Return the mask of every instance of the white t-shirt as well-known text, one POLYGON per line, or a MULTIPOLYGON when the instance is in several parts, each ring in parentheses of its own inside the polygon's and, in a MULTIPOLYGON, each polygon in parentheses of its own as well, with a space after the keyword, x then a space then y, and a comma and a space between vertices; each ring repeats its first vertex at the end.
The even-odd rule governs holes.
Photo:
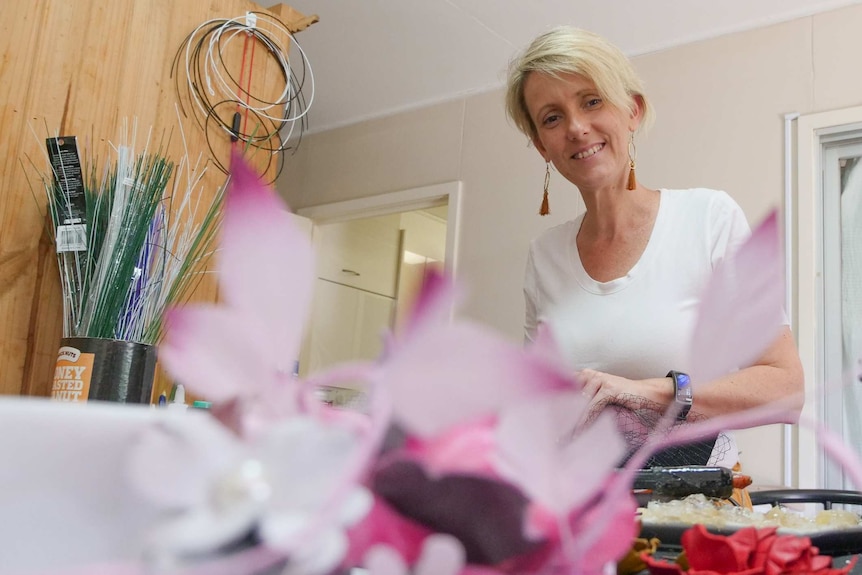
POLYGON ((632 379, 664 377, 669 370, 690 371, 688 350, 701 293, 713 269, 728 253, 732 253, 750 234, 750 227, 739 205, 726 192, 700 188, 684 190, 661 190, 659 209, 649 241, 639 260, 625 276, 606 282, 595 281, 584 271, 575 240, 585 214, 548 230, 531 242, 525 276, 524 290, 526 303, 525 337, 531 342, 539 323, 547 324, 575 370, 589 368, 632 379))

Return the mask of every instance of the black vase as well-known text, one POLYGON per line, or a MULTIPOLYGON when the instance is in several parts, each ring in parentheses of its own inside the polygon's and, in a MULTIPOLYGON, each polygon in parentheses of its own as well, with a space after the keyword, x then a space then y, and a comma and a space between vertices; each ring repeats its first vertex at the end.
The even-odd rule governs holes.
POLYGON ((156 361, 156 346, 142 343, 109 339, 78 337, 61 339, 55 371, 51 397, 57 401, 82 402, 93 400, 143 404, 150 403, 152 392, 156 361))

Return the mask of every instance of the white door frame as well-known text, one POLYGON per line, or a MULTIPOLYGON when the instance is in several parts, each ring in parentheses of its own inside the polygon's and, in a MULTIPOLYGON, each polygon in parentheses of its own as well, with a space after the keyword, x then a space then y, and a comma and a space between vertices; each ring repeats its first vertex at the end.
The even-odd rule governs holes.
POLYGON ((298 209, 296 214, 310 219, 315 226, 361 218, 372 217, 398 212, 418 210, 438 206, 445 202, 448 206, 446 247, 444 264, 448 274, 452 277, 456 276, 460 217, 459 216, 462 187, 462 181, 453 181, 338 202, 298 209))
MULTIPOLYGON (((805 373, 805 403, 802 416, 811 421, 821 421, 824 414, 824 401, 823 360, 819 355, 821 334, 818 329, 818 314, 822 307, 822 283, 823 266, 820 241, 823 216, 823 167, 821 163, 823 138, 834 134, 862 129, 862 106, 800 116, 797 125, 797 141, 798 147, 796 209, 797 240, 796 245, 797 312, 796 333, 799 351, 805 373)), ((800 426, 798 441, 798 488, 823 488, 821 481, 823 466, 818 443, 814 434, 808 427, 800 426)))

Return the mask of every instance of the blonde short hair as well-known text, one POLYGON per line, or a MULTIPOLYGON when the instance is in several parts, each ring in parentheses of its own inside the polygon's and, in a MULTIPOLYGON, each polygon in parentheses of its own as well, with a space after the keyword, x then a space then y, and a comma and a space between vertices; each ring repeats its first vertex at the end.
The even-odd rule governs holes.
POLYGON ((641 128, 645 129, 652 123, 654 114, 652 107, 644 93, 642 83, 630 62, 620 49, 598 34, 569 26, 561 26, 553 29, 539 36, 520 54, 510 63, 507 83, 506 104, 507 113, 518 128, 531 139, 537 137, 537 130, 527 108, 524 96, 524 85, 528 76, 534 72, 556 77, 571 73, 582 75, 593 82, 602 98, 619 110, 634 111, 634 96, 640 96, 643 101, 643 114, 641 128))

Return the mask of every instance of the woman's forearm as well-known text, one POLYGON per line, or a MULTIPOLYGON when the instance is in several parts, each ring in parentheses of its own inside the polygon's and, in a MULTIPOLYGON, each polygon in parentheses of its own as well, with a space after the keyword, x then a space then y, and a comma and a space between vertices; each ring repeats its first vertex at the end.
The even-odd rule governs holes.
POLYGON ((708 417, 737 412, 771 403, 781 402, 785 404, 788 411, 784 423, 795 423, 798 419, 804 400, 804 374, 791 332, 785 327, 778 338, 756 364, 732 373, 714 381, 699 385, 695 382, 692 407, 692 412, 708 417))
MULTIPOLYGON (((788 409, 784 422, 795 423, 801 410, 804 397, 804 381, 802 368, 789 327, 785 327, 777 339, 755 364, 708 383, 693 382, 693 398, 691 413, 703 417, 712 417, 741 411, 776 402, 783 402, 788 409)), ((615 404, 631 409, 642 409, 646 404, 658 411, 665 411, 674 401, 674 384, 670 377, 632 380, 593 370, 583 370, 578 374, 584 384, 584 393, 597 406, 615 404)))

